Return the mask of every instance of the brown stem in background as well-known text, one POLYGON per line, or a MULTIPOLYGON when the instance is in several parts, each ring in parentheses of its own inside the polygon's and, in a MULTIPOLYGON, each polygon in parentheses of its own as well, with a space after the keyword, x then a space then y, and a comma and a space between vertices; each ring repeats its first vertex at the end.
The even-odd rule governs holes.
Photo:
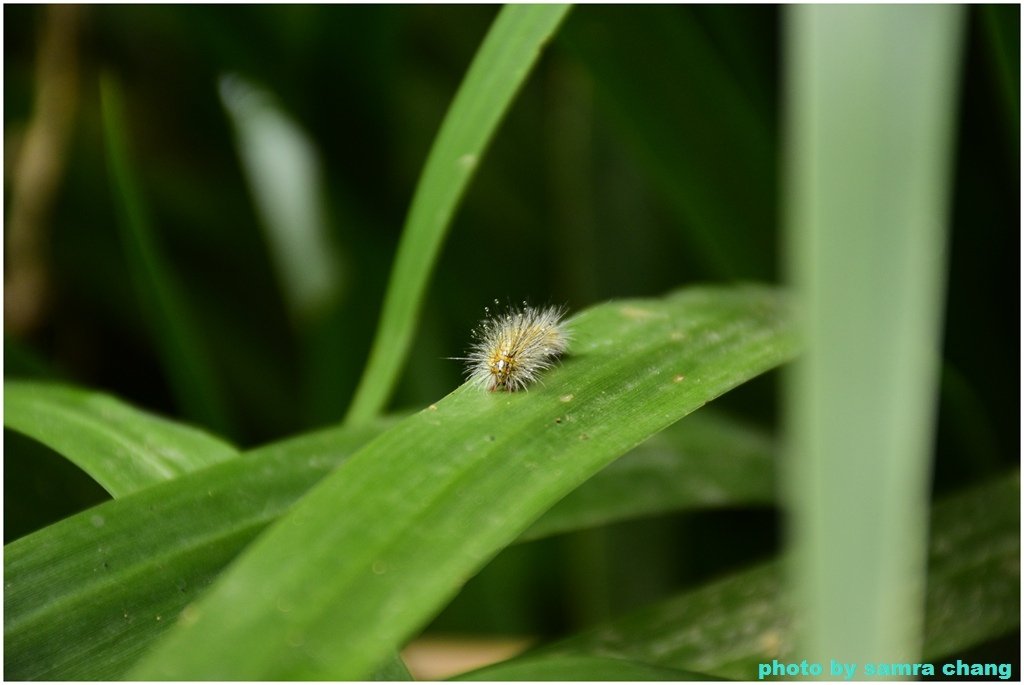
POLYGON ((51 5, 46 7, 39 44, 34 109, 10 175, 12 185, 7 232, 4 304, 4 329, 15 335, 28 333, 38 327, 44 318, 49 295, 48 256, 49 227, 48 217, 66 162, 66 152, 72 130, 78 99, 77 39, 81 8, 75 5, 51 5))

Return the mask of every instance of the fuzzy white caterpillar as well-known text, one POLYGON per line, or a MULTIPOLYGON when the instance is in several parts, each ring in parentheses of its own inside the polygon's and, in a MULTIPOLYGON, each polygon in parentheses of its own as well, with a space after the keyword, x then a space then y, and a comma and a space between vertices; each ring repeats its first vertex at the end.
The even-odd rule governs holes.
POLYGON ((554 365, 556 360, 566 349, 568 342, 568 332, 562 320, 565 308, 553 306, 542 308, 530 307, 524 301, 522 309, 509 307, 505 313, 492 316, 485 307, 487 316, 472 333, 474 341, 466 358, 466 376, 471 383, 492 390, 514 391, 524 389, 538 378, 541 373, 554 365))

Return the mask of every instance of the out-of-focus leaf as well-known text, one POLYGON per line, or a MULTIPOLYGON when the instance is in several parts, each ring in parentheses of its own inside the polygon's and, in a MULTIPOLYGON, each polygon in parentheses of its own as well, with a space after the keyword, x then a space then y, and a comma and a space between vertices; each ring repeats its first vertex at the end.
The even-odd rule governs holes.
POLYGON ((1020 64, 1020 6, 1008 5, 982 5, 972 8, 980 14, 986 40, 987 47, 993 63, 993 70, 1004 115, 1007 135, 1016 145, 1012 146, 1019 150, 1020 64))
MULTIPOLYGON (((747 680, 757 677, 757 664, 794 656, 788 611, 783 602, 782 565, 775 560, 729 576, 520 658, 580 654, 628 659, 672 668, 689 669, 722 677, 747 680)), ((923 659, 934 661, 1004 635, 1019 625, 1020 613, 1020 473, 1013 474, 954 496, 936 505, 933 511, 923 659)))
POLYGON ((948 499, 934 507, 927 564, 929 569, 924 632, 924 659, 937 660, 1004 635, 1020 625, 1020 476, 1017 472, 948 499))
POLYGON ((304 322, 317 315, 339 295, 342 282, 338 252, 328 235, 324 207, 325 199, 320 164, 316 149, 305 133, 278 105, 270 92, 236 74, 227 74, 220 78, 220 96, 234 127, 237 147, 254 201, 259 211, 285 298, 295 319, 304 322))
POLYGON ((49 446, 86 472, 114 497, 121 497, 146 487, 234 457, 238 452, 233 446, 198 429, 138 410, 109 395, 54 383, 23 381, 4 381, 4 425, 49 446))
POLYGON ((708 675, 683 671, 620 659, 580 655, 553 655, 549 656, 513 660, 465 674, 452 679, 458 681, 700 681, 719 680, 708 675))
POLYGON ((395 681, 410 681, 414 680, 405 664, 399 655, 393 654, 383 665, 378 667, 371 677, 372 680, 388 682, 395 681))
POLYGON ((535 539, 558 533, 682 509, 771 504, 775 499, 773 445, 769 436, 705 408, 653 437, 600 472, 549 510, 521 536, 521 540, 535 539))
POLYGON ((321 483, 245 551, 187 617, 178 623, 130 675, 137 678, 361 678, 427 621, 489 557, 513 541, 540 514, 614 458, 729 389, 791 358, 798 348, 785 298, 774 290, 752 286, 741 288, 693 288, 659 299, 610 302, 582 312, 570 321, 573 341, 567 360, 526 393, 487 392, 468 384, 373 441, 321 483))

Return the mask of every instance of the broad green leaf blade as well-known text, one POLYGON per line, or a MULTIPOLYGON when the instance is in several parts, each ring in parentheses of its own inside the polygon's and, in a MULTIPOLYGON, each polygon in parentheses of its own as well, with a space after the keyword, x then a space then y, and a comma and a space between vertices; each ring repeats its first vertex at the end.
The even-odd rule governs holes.
POLYGON ((4 426, 26 435, 52 448, 87 473, 114 497, 119 498, 151 485, 227 460, 237 455, 237 450, 229 444, 202 431, 134 408, 109 395, 55 383, 24 381, 4 381, 4 426))
MULTIPOLYGON (((135 655, 172 623, 172 619, 260 530, 282 513, 313 484, 348 456, 353 446, 382 430, 352 434, 351 428, 332 428, 251 451, 229 466, 222 466, 121 501, 121 507, 101 506, 35 534, 29 542, 8 546, 6 576, 10 589, 6 629, 8 644, 17 644, 19 656, 8 650, 8 673, 13 665, 32 663, 32 670, 16 673, 30 679, 120 678, 135 655), (110 640, 104 621, 124 608, 155 601, 163 594, 161 622, 133 623, 132 632, 110 640), (40 608, 17 600, 43 576, 54 586, 45 601, 50 608, 26 624, 23 614, 40 608), (89 581, 99 548, 106 550, 103 560, 133 582, 95 583, 89 581), (150 574, 153 555, 166 567, 186 569, 190 576, 207 580, 171 584, 150 574), (222 507, 220 497, 230 497, 229 482, 245 491, 248 508, 222 507), (51 652, 73 658, 78 650, 91 656, 88 660, 37 658, 51 652), (221 493, 197 509, 194 492, 221 493), (66 634, 78 635, 76 650, 68 653, 63 643, 66 634), (147 531, 141 536, 131 525, 140 520, 147 531), (230 540, 230 544, 204 545, 204 540, 230 540), (102 519, 105 524, 98 529, 93 522, 102 519)), ((737 422, 704 409, 649 439, 573 492, 563 503, 580 494, 576 504, 563 508, 560 502, 518 540, 675 508, 767 501, 771 486, 765 437, 737 422), (651 488, 650 478, 678 481, 675 486, 651 488), (632 462, 637 466, 620 469, 617 464, 632 462), (715 453, 704 451, 707 444, 715 444, 715 453)))
POLYGON ((346 418, 350 422, 363 421, 379 413, 384 406, 397 380, 410 345, 429 277, 455 210, 502 118, 539 57, 540 51, 554 33, 571 6, 551 4, 547 5, 507 5, 500 12, 473 61, 435 140, 413 198, 396 257, 369 361, 346 418))
MULTIPOLYGON (((796 658, 788 611, 783 603, 782 565, 776 560, 726 577, 520 658, 537 658, 542 655, 579 654, 629 659, 672 668, 688 669, 728 678, 751 680, 757 676, 757 663, 796 658)), ((947 499, 933 508, 929 579, 927 595, 924 659, 935 661, 1003 635, 1020 625, 1020 567, 1019 472, 947 499)))
POLYGON ((243 456, 93 508, 4 546, 4 674, 16 680, 102 680, 120 678, 154 638, 160 635, 259 531, 289 508, 314 483, 389 424, 376 422, 354 429, 332 429, 261 448, 243 456))
POLYGON ((692 508, 772 504, 775 500, 774 445, 767 435, 741 423, 706 409, 654 436, 622 458, 614 462, 567 496, 546 513, 521 536, 519 540, 529 540, 618 521, 692 508))
POLYGON ((120 230, 128 268, 171 388, 185 413, 222 433, 227 433, 230 425, 226 401, 207 348, 172 270, 161 249, 132 161, 126 131, 127 125, 121 88, 113 75, 105 74, 100 79, 101 106, 108 165, 120 230))
POLYGON ((706 681, 718 679, 707 675, 683 671, 615 658, 581 655, 554 655, 550 656, 512 660, 474 671, 451 679, 458 681, 669 681, 706 681))
POLYGON ((322 482, 248 549, 194 608, 131 673, 132 678, 359 679, 426 622, 486 560, 512 541, 540 514, 618 455, 733 387, 793 357, 797 344, 784 300, 775 290, 750 286, 742 288, 694 288, 660 299, 612 302, 585 311, 571 321, 574 342, 564 363, 526 393, 491 393, 466 385, 378 438, 322 482))

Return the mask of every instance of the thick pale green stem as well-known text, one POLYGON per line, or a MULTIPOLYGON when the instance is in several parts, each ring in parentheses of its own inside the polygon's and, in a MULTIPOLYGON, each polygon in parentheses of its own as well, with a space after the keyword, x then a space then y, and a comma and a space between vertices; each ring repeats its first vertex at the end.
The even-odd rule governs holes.
POLYGON ((915 661, 920 653, 925 571, 926 517, 941 335, 948 194, 962 9, 955 6, 793 6, 787 14, 788 258, 789 275, 799 291, 809 352, 795 365, 788 388, 788 428, 792 451, 785 480, 791 517, 792 575, 801 638, 794 657, 822 662, 915 661))

